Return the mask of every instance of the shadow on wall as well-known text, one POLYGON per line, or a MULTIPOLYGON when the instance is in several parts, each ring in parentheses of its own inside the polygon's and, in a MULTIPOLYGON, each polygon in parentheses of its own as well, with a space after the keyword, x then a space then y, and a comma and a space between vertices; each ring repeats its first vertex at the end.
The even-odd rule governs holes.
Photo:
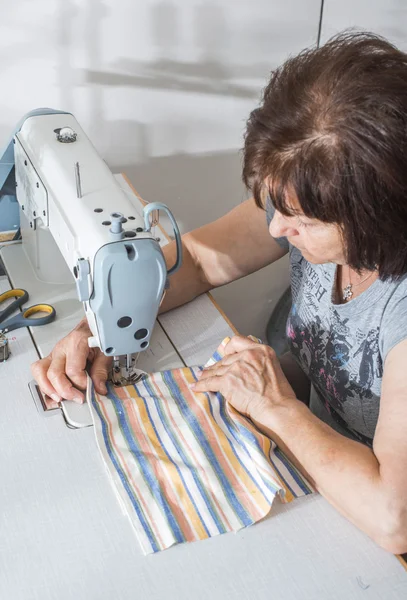
MULTIPOLYGON (((243 65, 235 62, 235 56, 241 54, 241 44, 232 43, 237 37, 236 31, 231 31, 222 6, 209 2, 191 8, 192 14, 192 30, 194 38, 193 54, 199 56, 193 60, 179 60, 179 41, 182 37, 181 11, 174 3, 163 1, 151 6, 151 27, 155 57, 147 61, 125 58, 119 59, 109 66, 108 70, 95 68, 85 69, 84 78, 87 84, 105 86, 127 86, 159 90, 167 90, 231 96, 238 98, 258 98, 258 79, 264 80, 270 70, 270 63, 254 61, 250 61, 243 65)), ((276 39, 269 30, 268 34, 275 44, 276 39)), ((244 31, 239 39, 244 41, 244 31)), ((251 45, 253 54, 254 38, 251 45)), ((102 18, 104 14, 99 11, 102 18)))
POLYGON ((121 70, 128 69, 138 74, 132 74, 86 70, 85 83, 97 85, 120 87, 126 86, 160 90, 168 90, 230 96, 245 98, 258 98, 258 90, 232 82, 228 72, 223 70, 221 64, 216 62, 197 63, 193 64, 167 60, 163 59, 159 61, 144 63, 127 59, 123 59, 115 66, 121 70))

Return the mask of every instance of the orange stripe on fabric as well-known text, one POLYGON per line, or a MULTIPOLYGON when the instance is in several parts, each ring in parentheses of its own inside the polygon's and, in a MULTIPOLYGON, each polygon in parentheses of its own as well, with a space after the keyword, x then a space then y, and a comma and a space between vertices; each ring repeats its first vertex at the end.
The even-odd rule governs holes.
POLYGON ((213 420, 211 420, 212 430, 209 421, 209 401, 206 395, 200 393, 194 394, 187 384, 196 382, 190 368, 179 369, 180 376, 178 384, 181 392, 193 411, 201 427, 206 435, 207 439, 211 440, 211 445, 213 450, 217 457, 218 461, 233 487, 240 502, 249 513, 256 520, 264 517, 264 514, 270 510, 270 505, 259 491, 256 485, 247 474, 230 448, 230 444, 220 426, 213 420), (206 410, 203 409, 203 405, 206 405, 206 410))
MULTIPOLYGON (((217 498, 209 479, 206 474, 206 472, 202 470, 200 474, 206 485, 206 489, 218 511, 223 521, 225 526, 232 530, 233 528, 222 508, 217 498)), ((199 464, 199 460, 178 426, 170 410, 168 410, 167 414, 177 434, 183 445, 196 464, 199 464)), ((158 394, 160 394, 160 391, 155 380, 154 373, 149 380, 158 394)), ((163 407, 164 411, 165 407, 163 407)))
POLYGON ((167 500, 187 541, 194 541, 198 539, 204 539, 208 537, 189 497, 185 492, 185 488, 174 464, 170 462, 159 441, 149 418, 143 401, 133 386, 128 386, 126 390, 130 397, 124 400, 123 404, 128 414, 133 433, 149 461, 155 475, 161 486, 161 490, 167 500), (155 451, 155 461, 151 457, 151 449, 146 438, 146 433, 155 451), (193 529, 183 513, 187 513, 195 529, 193 529), (138 417, 142 420, 145 432, 139 424, 138 417), (137 404, 140 415, 136 414, 134 404, 137 404), (175 495, 171 485, 173 485, 178 495, 175 495))
POLYGON ((146 503, 144 502, 143 497, 130 472, 122 453, 121 453, 113 435, 113 428, 105 407, 103 402, 100 401, 99 395, 94 391, 95 397, 99 405, 105 419, 108 428, 109 438, 114 448, 115 453, 119 458, 123 469, 126 473, 127 477, 136 493, 143 510, 145 513, 150 526, 153 531, 158 543, 162 548, 166 547, 161 537, 158 529, 154 525, 154 521, 146 503))

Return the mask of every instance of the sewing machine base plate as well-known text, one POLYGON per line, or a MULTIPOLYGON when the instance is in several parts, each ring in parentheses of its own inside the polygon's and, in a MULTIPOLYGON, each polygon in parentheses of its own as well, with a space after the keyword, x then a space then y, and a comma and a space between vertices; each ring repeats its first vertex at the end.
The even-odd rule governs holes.
POLYGON ((28 383, 33 400, 40 415, 47 417, 62 414, 68 428, 77 429, 93 426, 93 422, 89 407, 87 403, 79 404, 75 402, 66 400, 58 403, 53 400, 47 395, 42 393, 36 381, 33 380, 28 383))

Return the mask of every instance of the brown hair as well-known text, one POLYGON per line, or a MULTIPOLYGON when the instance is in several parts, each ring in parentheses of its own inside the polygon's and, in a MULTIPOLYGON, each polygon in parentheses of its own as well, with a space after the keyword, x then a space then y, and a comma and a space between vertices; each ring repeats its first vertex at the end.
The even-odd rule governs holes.
POLYGON ((321 48, 305 50, 272 72, 270 81, 265 89, 261 105, 251 113, 247 123, 244 150, 243 180, 252 191, 257 205, 264 208, 262 200, 266 181, 270 180, 269 191, 271 199, 277 210, 286 215, 294 214, 287 203, 287 190, 294 190, 304 214, 308 217, 340 225, 348 264, 356 270, 378 268, 381 279, 407 274, 407 56, 384 39, 374 34, 348 31, 333 38, 321 48))

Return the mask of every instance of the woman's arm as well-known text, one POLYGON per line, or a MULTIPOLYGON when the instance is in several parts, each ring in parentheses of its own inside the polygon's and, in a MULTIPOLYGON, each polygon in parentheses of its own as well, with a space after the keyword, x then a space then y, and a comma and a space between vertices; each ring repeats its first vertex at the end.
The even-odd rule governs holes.
MULTIPOLYGON (((338 433, 311 413, 305 405, 299 403, 294 406, 281 407, 276 411, 252 417, 253 421, 260 430, 273 439, 316 488, 335 508, 366 533, 383 548, 396 554, 407 552, 407 487, 405 477, 407 469, 407 453, 397 455, 403 446, 393 443, 390 430, 382 440, 387 445, 389 452, 376 454, 376 448, 371 450, 362 444, 351 440, 338 433)), ((407 425, 405 420, 404 430, 407 425)))
MULTIPOLYGON (((182 267, 170 278, 170 286, 159 312, 165 312, 192 300, 199 295, 214 288, 222 286, 256 271, 282 257, 286 252, 271 236, 268 230, 265 211, 257 207, 253 198, 243 202, 219 219, 182 236, 184 258, 182 267)), ((176 246, 174 241, 162 248, 167 265, 172 267, 176 258, 176 246)))
POLYGON ((271 348, 236 336, 226 347, 227 357, 205 372, 195 387, 196 391, 220 391, 235 408, 250 417, 257 427, 276 442, 323 496, 351 521, 376 541, 379 545, 393 553, 407 553, 407 340, 402 342, 391 350, 385 362, 379 419, 374 440, 373 450, 338 433, 311 413, 307 406, 296 398, 283 373, 278 360, 271 348))

